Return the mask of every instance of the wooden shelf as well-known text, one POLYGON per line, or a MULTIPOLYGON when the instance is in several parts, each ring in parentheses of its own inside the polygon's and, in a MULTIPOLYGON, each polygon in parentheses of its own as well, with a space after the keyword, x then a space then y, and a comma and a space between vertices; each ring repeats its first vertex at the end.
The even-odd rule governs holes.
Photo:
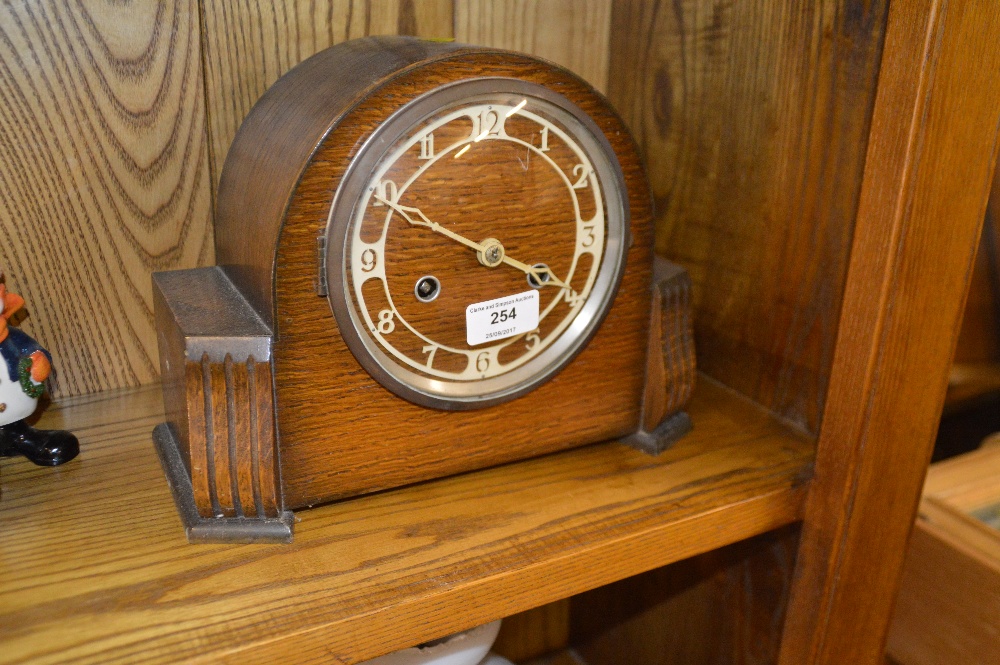
POLYGON ((812 443, 792 432, 748 402, 702 378, 690 409, 696 430, 656 459, 612 442, 299 512, 294 545, 187 545, 151 442, 150 431, 162 418, 159 387, 93 395, 51 407, 41 426, 71 428, 81 437, 82 457, 60 468, 40 469, 19 458, 0 463, 0 663, 36 663, 292 662, 354 662, 556 600, 758 534, 800 519, 814 454, 812 443))

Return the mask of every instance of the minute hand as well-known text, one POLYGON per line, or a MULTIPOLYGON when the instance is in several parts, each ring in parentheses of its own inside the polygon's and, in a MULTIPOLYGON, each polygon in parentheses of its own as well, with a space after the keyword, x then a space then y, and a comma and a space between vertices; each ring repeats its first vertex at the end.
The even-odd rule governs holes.
POLYGON ((464 237, 428 219, 424 213, 418 208, 400 205, 383 198, 376 196, 376 200, 388 206, 397 212, 409 223, 416 226, 425 226, 436 232, 446 236, 478 252, 484 251, 485 248, 480 244, 464 237), (415 220, 408 213, 418 216, 420 220, 415 220))
MULTIPOLYGON (((481 244, 464 237, 432 221, 417 207, 404 206, 379 196, 374 196, 376 200, 391 208, 401 215, 411 225, 424 226, 478 252, 483 252, 487 249, 481 244), (415 219, 410 215, 418 216, 419 220, 415 219)), ((542 285, 549 284, 570 290, 570 286, 557 278, 549 267, 537 268, 518 261, 504 253, 502 262, 515 268, 534 278, 536 283, 542 285)))

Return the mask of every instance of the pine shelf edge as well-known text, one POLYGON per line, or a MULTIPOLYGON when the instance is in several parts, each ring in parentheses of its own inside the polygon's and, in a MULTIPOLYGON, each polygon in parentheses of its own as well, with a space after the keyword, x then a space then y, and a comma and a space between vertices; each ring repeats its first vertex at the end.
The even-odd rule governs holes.
POLYGON ((84 396, 51 406, 40 426, 73 428, 82 441, 81 457, 63 467, 41 469, 19 458, 0 462, 0 663, 45 663, 292 662, 352 663, 554 601, 771 530, 800 520, 814 456, 814 442, 790 430, 745 399, 701 376, 689 409, 695 430, 659 457, 650 457, 617 443, 606 443, 300 511, 292 545, 187 545, 151 441, 150 431, 163 417, 158 386, 84 396))

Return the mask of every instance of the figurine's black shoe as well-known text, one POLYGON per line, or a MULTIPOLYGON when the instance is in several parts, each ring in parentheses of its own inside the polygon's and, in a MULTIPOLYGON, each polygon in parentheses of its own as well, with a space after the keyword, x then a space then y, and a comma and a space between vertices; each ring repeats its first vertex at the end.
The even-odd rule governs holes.
POLYGON ((39 430, 31 427, 22 420, 0 427, 0 456, 8 456, 22 455, 38 466, 56 466, 72 460, 79 454, 79 441, 71 432, 60 430, 39 430))

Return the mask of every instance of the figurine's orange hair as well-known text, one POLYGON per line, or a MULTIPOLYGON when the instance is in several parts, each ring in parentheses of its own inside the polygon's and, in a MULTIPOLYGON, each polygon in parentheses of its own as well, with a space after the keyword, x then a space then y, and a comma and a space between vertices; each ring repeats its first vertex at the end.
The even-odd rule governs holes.
POLYGON ((0 342, 6 339, 8 333, 7 326, 9 318, 19 309, 23 306, 25 300, 16 294, 7 292, 5 284, 0 283, 0 300, 3 304, 3 310, 0 314, 0 342))

